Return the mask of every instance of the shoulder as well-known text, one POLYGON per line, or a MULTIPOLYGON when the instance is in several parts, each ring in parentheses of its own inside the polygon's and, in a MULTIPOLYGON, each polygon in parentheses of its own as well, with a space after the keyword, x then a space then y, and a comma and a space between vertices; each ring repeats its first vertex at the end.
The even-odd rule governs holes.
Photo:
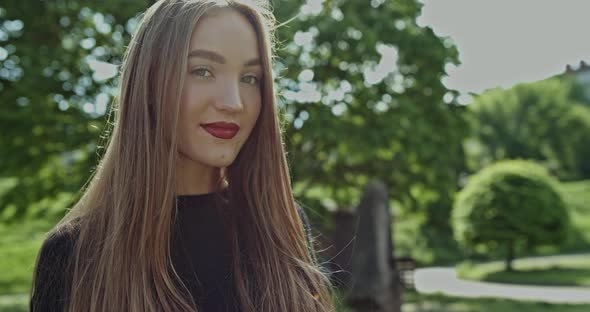
POLYGON ((51 230, 43 242, 39 250, 35 267, 31 292, 31 311, 42 310, 49 308, 57 310, 63 306, 68 288, 68 279, 70 275, 69 265, 74 251, 75 243, 78 233, 78 227, 70 224, 61 225, 51 230))
POLYGON ((66 246, 74 242, 76 233, 78 229, 77 227, 71 224, 65 224, 57 226, 48 233, 46 238, 44 241, 43 246, 47 246, 58 247, 66 246))
POLYGON ((78 227, 71 224, 64 225, 61 225, 55 228, 48 233, 39 250, 38 257, 38 264, 61 263, 65 260, 70 257, 73 250, 78 233, 78 227))

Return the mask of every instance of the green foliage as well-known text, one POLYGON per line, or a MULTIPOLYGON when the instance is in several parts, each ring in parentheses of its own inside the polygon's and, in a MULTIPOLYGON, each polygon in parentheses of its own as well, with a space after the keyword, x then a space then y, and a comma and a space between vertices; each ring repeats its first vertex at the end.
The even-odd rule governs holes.
POLYGON ((453 225, 456 239, 464 246, 471 249, 484 247, 488 249, 505 248, 508 268, 518 246, 523 246, 529 249, 536 246, 543 245, 557 244, 565 240, 568 228, 568 216, 566 208, 558 188, 558 182, 549 176, 542 167, 531 161, 503 161, 489 166, 470 178, 468 184, 458 195, 453 211, 453 225))
POLYGON ((558 137, 553 138, 552 145, 552 151, 561 164, 561 167, 564 172, 563 176, 567 178, 574 178, 579 179, 586 178, 590 178, 590 143, 590 106, 572 105, 565 115, 561 118, 557 131, 561 131, 558 137))
POLYGON ((584 180, 586 181, 567 182, 561 183, 561 192, 568 209, 568 213, 570 216, 571 223, 570 232, 567 242, 564 244, 560 244, 558 252, 575 252, 586 251, 590 249, 590 180, 584 180))
POLYGON ((425 220, 425 214, 409 213, 396 214, 392 223, 392 241, 394 245, 394 252, 396 256, 412 256, 416 261, 422 265, 432 264, 434 261, 434 253, 439 250, 434 250, 429 246, 425 236, 421 234, 421 229, 425 220))
POLYGON ((278 21, 286 21, 295 16, 287 25, 278 29, 278 37, 285 41, 280 47, 278 61, 280 104, 285 113, 284 119, 287 148, 292 169, 296 196, 311 206, 322 208, 344 209, 355 205, 365 184, 370 180, 379 179, 389 187, 389 194, 398 204, 396 209, 426 216, 419 233, 426 236, 429 246, 451 241, 451 231, 448 222, 454 193, 457 187, 457 177, 463 166, 462 142, 467 131, 463 108, 454 101, 444 102, 443 96, 452 98, 458 94, 443 87, 441 79, 445 74, 445 65, 458 63, 457 51, 449 39, 437 37, 430 28, 419 27, 415 18, 420 14, 421 4, 416 0, 379 1, 333 0, 325 2, 317 14, 296 14, 304 1, 281 1, 275 4, 278 21), (317 189, 322 189, 322 199, 313 195, 317 189), (377 74, 375 69, 382 69, 386 74, 377 74))
MULTIPOLYGON (((570 222, 568 229, 567 239, 561 242, 557 245, 550 245, 540 246, 528 251, 523 250, 520 256, 538 256, 560 254, 585 252, 590 249, 590 180, 584 180, 584 181, 566 182, 559 183, 560 194, 565 203, 570 222)), ((486 247, 485 254, 477 253, 471 254, 472 258, 482 261, 487 261, 495 259, 501 259, 504 255, 504 250, 490 250, 486 247)), ((405 241, 410 240, 412 237, 405 237, 409 233, 400 232, 397 239, 405 241)), ((404 219, 399 222, 408 223, 404 219)), ((432 252, 442 252, 433 249, 432 252)), ((408 244, 401 244, 405 247, 408 244)))
POLYGON ((568 205, 568 206, 572 207, 572 211, 575 211, 581 214, 586 214, 590 216, 590 180, 586 180, 584 181, 568 182, 562 183, 562 192, 564 193, 564 197, 568 205))
MULTIPOLYGON (((13 219, 21 219, 25 217, 27 209, 34 203, 48 208, 54 201, 63 204, 63 192, 73 194, 78 191, 93 169, 99 144, 98 139, 104 124, 104 115, 114 94, 114 78, 104 74, 105 62, 118 64, 133 27, 133 16, 148 5, 146 1, 37 1, 7 0, 0 3, 0 49, 6 57, 0 60, 0 89, 2 96, 0 111, 0 144, 2 151, 0 162, 0 177, 16 178, 17 183, 5 191, 0 198, 0 211, 6 208, 13 210, 3 215, 8 215, 13 219)), ((67 202, 62 208, 61 214, 67 206, 67 202)))
POLYGON ((590 156, 588 141, 590 134, 590 108, 575 101, 577 89, 571 79, 552 78, 546 80, 518 85, 509 89, 494 89, 486 92, 476 98, 469 108, 473 132, 471 138, 465 143, 471 169, 476 171, 488 164, 498 160, 519 158, 536 160, 565 179, 590 178, 587 160, 590 156))

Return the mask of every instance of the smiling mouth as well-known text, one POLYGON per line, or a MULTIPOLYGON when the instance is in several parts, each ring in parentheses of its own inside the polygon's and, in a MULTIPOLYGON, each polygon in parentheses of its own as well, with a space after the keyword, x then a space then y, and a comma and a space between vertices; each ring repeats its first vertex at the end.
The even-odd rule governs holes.
POLYGON ((214 122, 216 123, 201 124, 200 126, 206 131, 213 136, 217 138, 224 139, 230 139, 234 137, 238 132, 240 128, 237 124, 233 123, 221 122, 214 122))

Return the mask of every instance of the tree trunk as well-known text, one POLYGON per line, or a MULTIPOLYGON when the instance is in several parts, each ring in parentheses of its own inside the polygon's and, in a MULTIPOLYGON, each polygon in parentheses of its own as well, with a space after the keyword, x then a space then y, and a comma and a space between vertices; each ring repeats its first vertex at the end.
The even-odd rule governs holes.
POLYGON ((514 243, 513 241, 509 241, 507 245, 507 254, 505 266, 505 270, 510 272, 513 271, 512 262, 514 259, 514 253, 515 255, 514 247, 514 243))

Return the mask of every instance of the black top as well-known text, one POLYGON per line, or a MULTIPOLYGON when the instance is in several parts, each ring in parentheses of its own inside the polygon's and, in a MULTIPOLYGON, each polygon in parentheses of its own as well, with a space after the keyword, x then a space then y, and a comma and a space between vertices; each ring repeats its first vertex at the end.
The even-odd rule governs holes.
POLYGON ((172 258, 176 269, 183 282, 187 286, 199 308, 204 311, 232 311, 237 310, 231 306, 234 302, 234 291, 231 264, 231 244, 229 240, 228 231, 224 216, 226 212, 221 209, 224 207, 215 207, 215 193, 201 195, 190 195, 178 196, 178 216, 172 243, 172 258))
MULTIPOLYGON (((229 241, 225 215, 225 211, 215 206, 215 197, 217 193, 198 195, 182 195, 177 197, 178 201, 177 217, 173 230, 171 246, 171 254, 174 266, 182 281, 187 287, 200 310, 206 312, 229 311, 237 311, 237 301, 233 284, 231 261, 231 245, 229 241)), ((69 257, 74 247, 76 234, 65 230, 53 234, 45 240, 39 252, 39 263, 36 269, 37 278, 30 304, 30 311, 62 311, 65 303, 66 283, 71 277, 67 265, 69 257), (52 286, 47 287, 48 283, 52 286)), ((303 210, 297 208, 303 221, 307 239, 309 234, 309 223, 303 210)))

